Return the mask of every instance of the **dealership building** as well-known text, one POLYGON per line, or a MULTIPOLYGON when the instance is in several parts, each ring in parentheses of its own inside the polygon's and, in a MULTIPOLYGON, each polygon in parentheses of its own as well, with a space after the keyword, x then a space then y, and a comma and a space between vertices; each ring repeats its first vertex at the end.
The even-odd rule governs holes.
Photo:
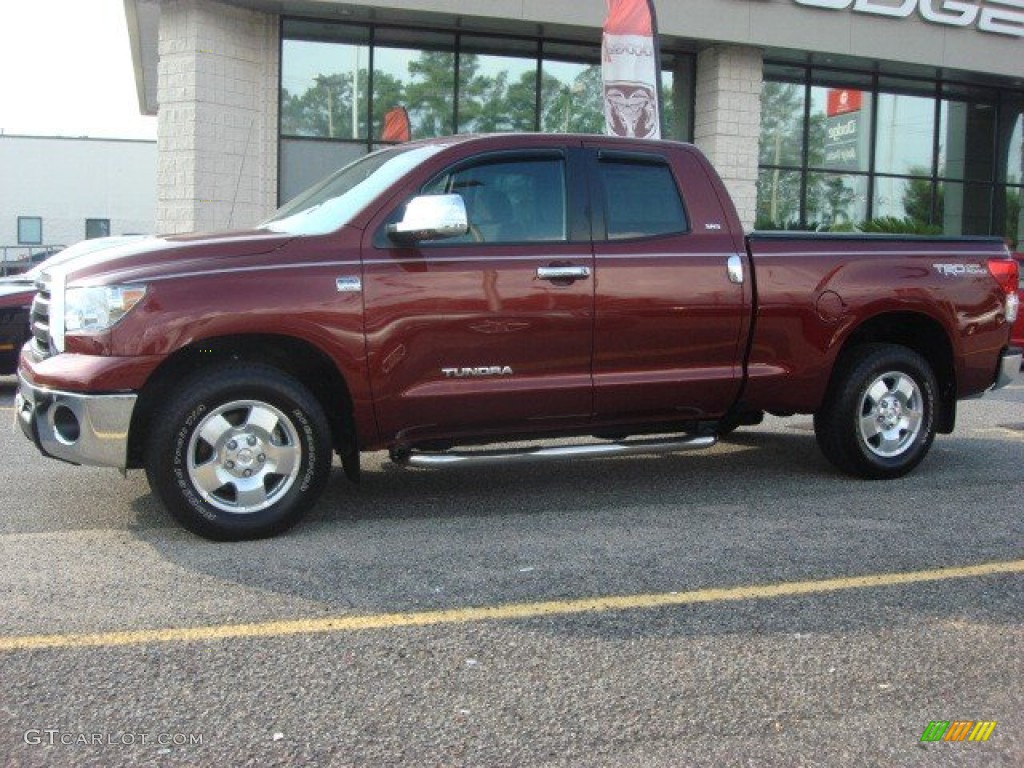
MULTIPOLYGON (((997 234, 1017 242, 1024 225, 1024 0, 657 0, 663 103, 663 137, 696 142, 711 158, 729 187, 747 227, 848 230, 857 227, 965 234, 997 234)), ((250 225, 332 169, 381 146, 385 115, 398 105, 409 112, 413 138, 491 131, 602 132, 600 35, 606 0, 488 0, 471 4, 453 0, 125 0, 141 109, 158 117, 158 231, 176 232, 250 225)))

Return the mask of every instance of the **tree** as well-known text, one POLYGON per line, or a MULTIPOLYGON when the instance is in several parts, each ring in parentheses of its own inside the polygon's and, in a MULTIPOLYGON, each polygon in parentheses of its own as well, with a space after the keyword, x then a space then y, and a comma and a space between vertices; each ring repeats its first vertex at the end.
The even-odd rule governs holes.
POLYGON ((902 203, 906 217, 924 224, 939 224, 944 221, 944 191, 941 185, 934 189, 931 180, 923 177, 930 175, 930 170, 922 167, 914 167, 909 170, 909 175, 917 177, 909 180, 902 196, 902 203), (933 218, 932 209, 933 188, 935 197, 935 213, 933 218))
POLYGON ((536 96, 536 72, 526 72, 521 75, 519 80, 509 85, 505 97, 503 112, 508 120, 509 130, 518 131, 537 131, 536 96))
POLYGON ((414 137, 430 137, 451 134, 454 129, 454 88, 455 53, 444 51, 423 51, 417 59, 409 62, 410 81, 405 84, 405 106, 409 113, 414 137))
POLYGON ((565 83, 552 75, 544 74, 542 78, 541 105, 541 127, 543 131, 555 133, 591 133, 600 134, 604 132, 605 122, 603 109, 604 89, 600 65, 590 65, 581 70, 570 83, 565 83))
POLYGON ((761 172, 758 178, 758 228, 766 229, 795 228, 800 226, 801 204, 799 175, 785 172, 780 166, 799 168, 801 163, 803 136, 804 97, 802 87, 794 84, 766 81, 763 87, 760 144, 759 156, 761 165, 774 166, 761 172))
POLYGON ((293 95, 285 88, 282 93, 281 130, 285 135, 314 136, 333 138, 351 134, 352 74, 318 74, 312 86, 302 95, 293 95), (344 127, 349 130, 343 133, 344 127))
MULTIPOLYGON (((282 89, 281 116, 281 133, 285 135, 331 138, 363 138, 367 134, 365 103, 358 104, 353 115, 352 73, 318 74, 313 85, 300 95, 291 94, 287 89, 282 89)), ((367 91, 367 70, 361 69, 358 73, 360 93, 364 99, 367 91)))
POLYGON ((499 71, 494 77, 479 74, 478 56, 462 56, 460 63, 459 114, 459 131, 464 132, 501 132, 534 130, 535 74, 531 72, 523 73, 518 81, 510 82, 508 71, 499 71))
POLYGON ((760 165, 798 167, 801 162, 803 139, 804 95, 803 87, 792 83, 765 82, 763 87, 759 159, 760 165))

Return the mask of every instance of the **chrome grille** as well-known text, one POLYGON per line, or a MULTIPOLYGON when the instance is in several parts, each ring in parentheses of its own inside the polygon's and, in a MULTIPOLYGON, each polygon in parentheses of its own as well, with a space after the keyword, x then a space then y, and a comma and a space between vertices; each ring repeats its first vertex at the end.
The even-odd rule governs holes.
POLYGON ((30 316, 30 323, 33 340, 33 347, 36 354, 41 357, 49 357, 52 353, 50 334, 50 285, 41 281, 37 285, 37 292, 32 304, 30 316))

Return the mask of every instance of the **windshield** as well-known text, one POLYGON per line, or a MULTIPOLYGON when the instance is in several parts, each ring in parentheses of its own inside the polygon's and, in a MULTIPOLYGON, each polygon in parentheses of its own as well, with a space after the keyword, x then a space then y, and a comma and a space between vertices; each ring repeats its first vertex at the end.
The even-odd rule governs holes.
POLYGON ((332 232, 346 224, 375 198, 409 171, 443 149, 443 144, 416 147, 400 146, 377 151, 359 159, 336 172, 286 204, 260 226, 273 231, 297 235, 320 235, 332 232))

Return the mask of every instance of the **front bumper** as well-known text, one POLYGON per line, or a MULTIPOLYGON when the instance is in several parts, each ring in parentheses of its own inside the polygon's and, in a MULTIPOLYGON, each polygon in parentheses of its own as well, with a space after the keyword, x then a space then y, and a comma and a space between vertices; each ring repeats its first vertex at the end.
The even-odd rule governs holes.
POLYGON ((43 454, 74 464, 126 469, 129 427, 137 399, 136 394, 83 394, 66 392, 35 386, 20 376, 19 389, 15 399, 16 418, 22 430, 43 454))
POLYGON ((996 380, 992 388, 994 390, 1002 388, 1010 384, 1015 378, 1021 370, 1022 361, 1024 361, 1024 350, 1012 347, 1003 351, 997 371, 996 380))

